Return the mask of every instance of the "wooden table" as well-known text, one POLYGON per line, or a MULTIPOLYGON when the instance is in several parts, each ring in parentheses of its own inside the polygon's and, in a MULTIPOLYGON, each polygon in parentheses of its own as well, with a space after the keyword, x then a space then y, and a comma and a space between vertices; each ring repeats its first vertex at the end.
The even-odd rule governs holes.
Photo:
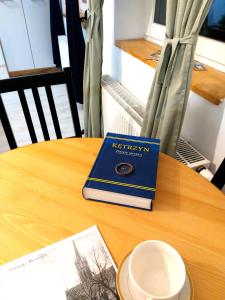
POLYGON ((173 159, 165 155, 160 155, 157 186, 157 194, 154 204, 154 211, 150 212, 84 200, 81 191, 83 185, 102 143, 102 139, 68 139, 41 143, 17 149, 7 153, 0 155, 0 264, 4 263, 74 234, 95 224, 98 226, 117 264, 139 242, 149 239, 158 239, 163 240, 176 247, 183 257, 189 270, 193 281, 195 293, 195 299, 208 300, 220 300, 225 299, 225 196, 210 183, 195 172, 173 159))

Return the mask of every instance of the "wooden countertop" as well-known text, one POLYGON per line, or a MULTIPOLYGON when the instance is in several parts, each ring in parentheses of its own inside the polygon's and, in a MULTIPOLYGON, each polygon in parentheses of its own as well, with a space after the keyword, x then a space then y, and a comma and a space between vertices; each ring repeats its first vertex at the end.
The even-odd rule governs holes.
MULTIPOLYGON (((191 90, 197 94, 201 96, 215 105, 219 105, 225 98, 225 73, 217 70, 206 65, 205 66, 208 71, 197 71, 193 70, 193 73, 191 90)), ((151 67, 155 68, 157 67, 157 63, 151 60, 145 59, 152 53, 161 50, 161 46, 143 39, 136 39, 134 40, 117 40, 115 44, 119 48, 135 57, 151 67)))
POLYGON ((169 243, 177 249, 183 257, 192 279, 195 293, 195 300, 224 300, 225 289, 225 198, 223 193, 197 173, 167 155, 160 154, 159 163, 156 198, 154 202, 154 208, 152 212, 84 200, 82 196, 82 188, 102 143, 102 139, 75 139, 75 138, 45 142, 17 149, 0 155, 0 258, 1 264, 70 236, 93 225, 97 225, 116 263, 119 264, 125 255, 132 250, 134 246, 145 240, 152 239, 158 239, 169 243))

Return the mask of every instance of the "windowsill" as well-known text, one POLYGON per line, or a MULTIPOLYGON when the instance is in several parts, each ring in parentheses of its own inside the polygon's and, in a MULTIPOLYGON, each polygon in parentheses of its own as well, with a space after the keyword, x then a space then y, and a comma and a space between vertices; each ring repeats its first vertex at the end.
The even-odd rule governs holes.
MULTIPOLYGON (((197 71, 193 70, 192 83, 191 90, 197 94, 201 96, 213 104, 218 105, 225 99, 225 73, 224 73, 206 65, 205 66, 208 71, 197 71)), ((154 61, 146 59, 152 53, 161 50, 161 46, 152 42, 150 42, 144 39, 137 39, 135 40, 117 40, 115 43, 116 46, 126 52, 150 66, 156 68, 158 64, 154 61)))

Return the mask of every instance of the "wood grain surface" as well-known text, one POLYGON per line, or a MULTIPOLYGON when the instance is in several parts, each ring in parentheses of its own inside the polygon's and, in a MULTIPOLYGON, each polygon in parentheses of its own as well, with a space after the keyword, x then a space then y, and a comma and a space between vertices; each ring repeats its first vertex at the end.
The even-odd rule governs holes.
POLYGON ((151 212, 84 200, 82 196, 82 188, 102 143, 102 139, 66 139, 41 143, 17 149, 0 155, 0 264, 4 263, 67 237, 96 224, 99 228, 117 265, 128 252, 132 250, 135 245, 147 239, 158 239, 168 242, 178 250, 184 259, 194 284, 195 299, 202 300, 220 300, 225 299, 225 196, 209 182, 198 174, 175 160, 163 154, 160 154, 156 197, 154 201, 154 210, 151 212))
POLYGON ((24 76, 40 74, 56 72, 59 71, 57 72, 61 71, 61 69, 56 67, 47 67, 43 68, 37 68, 24 70, 14 71, 8 71, 9 77, 15 77, 24 76))
MULTIPOLYGON (((192 81, 191 90, 197 94, 201 96, 215 105, 219 105, 225 98, 225 73, 204 64, 206 71, 197 71, 193 70, 192 75, 192 81)), ((117 40, 115 44, 124 51, 128 53, 137 58, 146 64, 154 68, 158 67, 157 66, 157 62, 147 59, 149 55, 159 50, 161 50, 161 46, 149 41, 142 39, 134 39, 132 40, 117 40)))

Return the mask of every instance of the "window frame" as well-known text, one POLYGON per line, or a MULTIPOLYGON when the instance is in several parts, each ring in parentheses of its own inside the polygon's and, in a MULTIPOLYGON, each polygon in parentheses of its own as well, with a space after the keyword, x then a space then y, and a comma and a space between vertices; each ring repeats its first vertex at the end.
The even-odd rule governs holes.
MULTIPOLYGON (((221 71, 225 72, 225 43, 220 41, 215 40, 207 37, 199 36, 195 53, 195 59, 201 62, 221 71)), ((156 0, 152 0, 151 2, 150 15, 148 27, 146 33, 146 39, 162 46, 164 40, 166 28, 165 26, 154 22, 155 11, 156 5, 156 0)))

